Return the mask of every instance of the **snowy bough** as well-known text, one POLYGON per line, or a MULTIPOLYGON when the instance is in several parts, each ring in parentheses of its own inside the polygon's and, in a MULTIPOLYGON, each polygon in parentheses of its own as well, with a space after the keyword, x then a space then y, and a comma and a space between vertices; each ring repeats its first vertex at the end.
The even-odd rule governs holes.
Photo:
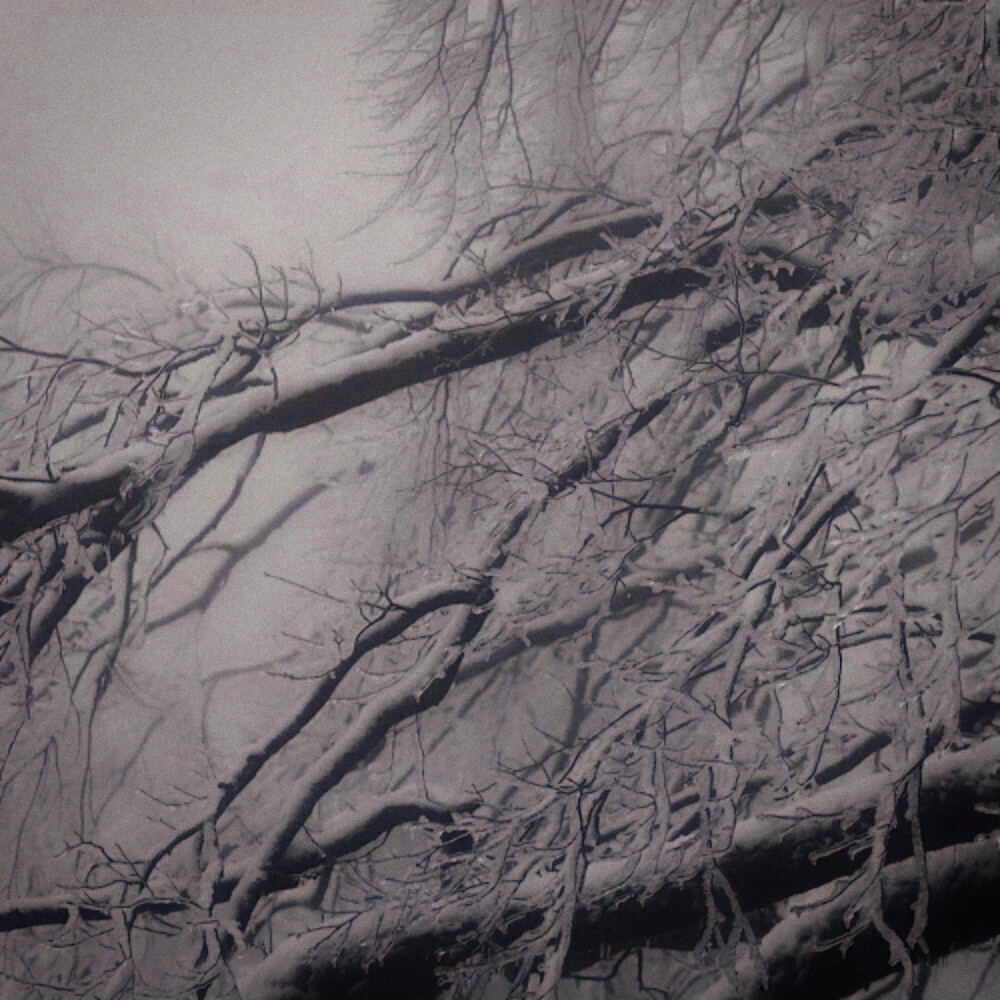
POLYGON ((26 258, 5 272, 0 500, 0 622, 3 995, 24 997, 625 996, 741 997, 915 994, 945 954, 994 940, 1000 874, 997 616, 1000 369, 1000 170, 997 4, 426 1, 388 4, 378 44, 382 105, 404 197, 419 198, 435 244, 455 251, 437 278, 415 287, 325 288, 312 265, 273 267, 249 251, 245 284, 198 290, 62 258, 26 258), (193 644, 227 600, 236 608, 263 587, 282 588, 266 658, 240 651, 237 631, 193 644))

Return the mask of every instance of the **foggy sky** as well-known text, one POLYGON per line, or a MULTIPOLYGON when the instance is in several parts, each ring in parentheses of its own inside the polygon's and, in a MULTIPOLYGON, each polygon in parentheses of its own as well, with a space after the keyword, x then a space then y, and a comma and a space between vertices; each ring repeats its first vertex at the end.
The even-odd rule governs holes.
POLYGON ((268 264, 291 265, 303 258, 307 241, 314 250, 319 274, 331 282, 338 273, 370 279, 388 262, 410 252, 415 235, 397 218, 345 243, 340 238, 368 216, 385 187, 348 175, 351 170, 380 168, 379 133, 362 101, 354 53, 371 25, 371 5, 343 0, 50 0, 30 6, 2 0, 0 18, 0 222, 26 250, 64 250, 76 257, 131 266, 178 267, 205 282, 247 268, 235 241, 249 243, 268 264))

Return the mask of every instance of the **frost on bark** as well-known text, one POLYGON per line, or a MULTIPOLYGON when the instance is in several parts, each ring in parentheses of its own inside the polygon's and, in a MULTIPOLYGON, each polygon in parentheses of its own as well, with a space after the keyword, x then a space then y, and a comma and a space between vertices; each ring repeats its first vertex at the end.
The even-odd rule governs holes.
POLYGON ((0 500, 0 675, 2 707, 0 966, 5 995, 305 998, 331 995, 574 996, 601 975, 618 994, 735 997, 916 993, 932 959, 999 932, 976 904, 1000 890, 997 634, 1000 284, 996 4, 538 2, 429 0, 389 5, 379 38, 384 111, 399 143, 403 196, 418 190, 453 256, 439 276, 415 287, 323 288, 311 266, 269 268, 249 251, 245 285, 200 289, 160 286, 134 273, 52 258, 28 258, 5 272, 0 500), (298 597, 275 627, 286 652, 266 663, 189 664, 162 637, 197 631, 242 572, 286 583, 298 597), (304 533, 327 570, 320 579, 255 563, 304 533), (264 504, 279 450, 309 436, 308 458, 277 503, 264 504), (246 729, 222 732, 225 707, 246 729))

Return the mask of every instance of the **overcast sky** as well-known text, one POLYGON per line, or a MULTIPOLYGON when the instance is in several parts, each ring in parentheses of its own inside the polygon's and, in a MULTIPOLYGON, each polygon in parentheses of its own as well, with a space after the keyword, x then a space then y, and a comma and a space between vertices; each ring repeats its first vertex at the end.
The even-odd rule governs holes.
POLYGON ((353 55, 371 24, 371 4, 352 0, 126 0, 0 0, 0 172, 0 221, 32 250, 45 241, 78 257, 135 266, 158 255, 208 282, 245 266, 235 240, 253 245, 268 263, 295 264, 309 241, 320 271, 329 281, 338 272, 372 278, 383 264, 412 250, 412 229, 397 218, 346 244, 339 239, 371 211, 374 187, 348 175, 351 170, 378 166, 376 155, 363 147, 379 142, 379 134, 359 101, 353 55))

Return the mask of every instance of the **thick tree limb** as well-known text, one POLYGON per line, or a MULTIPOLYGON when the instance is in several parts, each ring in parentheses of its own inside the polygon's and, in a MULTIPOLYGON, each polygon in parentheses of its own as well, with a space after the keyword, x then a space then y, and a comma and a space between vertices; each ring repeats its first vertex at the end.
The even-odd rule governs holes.
MULTIPOLYGON (((109 902, 91 897, 85 894, 79 898, 57 896, 11 899, 0 902, 0 931, 7 932, 30 927, 65 925, 75 916, 87 922, 113 920, 114 911, 121 908, 109 902)), ((171 900, 145 899, 130 907, 133 911, 163 915, 180 912, 188 909, 190 904, 171 900)))
MULTIPOLYGON (((284 433, 325 420, 404 388, 531 350, 552 339, 579 331, 591 319, 595 291, 623 279, 628 283, 616 312, 650 301, 677 297, 708 280, 702 273, 672 266, 629 279, 621 268, 601 267, 554 293, 529 293, 500 314, 469 322, 452 319, 435 328, 419 330, 398 341, 350 357, 318 370, 285 359, 276 366, 275 384, 249 388, 233 396, 207 404, 194 429, 187 460, 177 473, 183 481, 226 448, 258 433, 284 433)), ((141 441, 91 463, 59 474, 50 481, 0 480, 0 540, 9 541, 52 520, 117 496, 128 478, 161 460, 163 447, 141 441)))
MULTIPOLYGON (((746 911, 762 910, 817 886, 827 887, 857 872, 856 850, 863 849, 880 798, 893 788, 889 774, 835 781, 820 791, 736 824, 731 845, 716 861, 746 911)), ((478 912, 474 900, 452 902, 424 917, 378 910, 357 916, 342 934, 332 934, 329 926, 285 941, 261 964, 245 970, 241 990, 255 1000, 306 1000, 315 990, 359 987, 363 995, 378 996, 379 968, 392 971, 400 962, 447 966, 470 956, 480 944, 475 932, 496 915, 478 912), (379 927, 406 927, 393 938, 381 940, 379 927)), ((603 950, 651 940, 664 947, 693 948, 701 934, 704 902, 698 870, 703 861, 666 870, 649 861, 623 857, 589 864, 574 919, 573 939, 567 958, 567 971, 595 962, 603 950)), ((958 848, 945 846, 995 828, 997 819, 981 807, 1000 800, 1000 776, 996 764, 1000 750, 1000 736, 964 751, 933 755, 924 762, 921 819, 924 840, 942 881, 950 877, 949 858, 957 858, 956 878, 967 869, 996 890, 1000 883, 1000 853, 992 839, 958 848)), ((553 885, 543 881, 520 894, 500 920, 507 927, 530 928, 550 902, 553 885)), ((907 854, 909 837, 890 838, 889 861, 907 854)), ((912 882, 907 868, 899 868, 900 893, 912 882)))
MULTIPOLYGON (((734 970, 741 987, 722 978, 701 1000, 745 1000, 842 996, 885 975, 895 965, 886 936, 874 925, 855 926, 858 894, 849 882, 821 887, 788 899, 781 907, 782 919, 761 939, 759 960, 742 959, 734 970), (755 974, 760 960, 768 973, 766 982, 755 974)), ((914 858, 885 866, 880 875, 881 910, 889 935, 905 936, 914 919, 914 906, 923 878, 931 901, 928 924, 922 936, 927 955, 938 956, 962 945, 983 940, 1000 929, 1000 916, 994 904, 1000 881, 1000 844, 994 836, 929 852, 924 873, 914 858)))

